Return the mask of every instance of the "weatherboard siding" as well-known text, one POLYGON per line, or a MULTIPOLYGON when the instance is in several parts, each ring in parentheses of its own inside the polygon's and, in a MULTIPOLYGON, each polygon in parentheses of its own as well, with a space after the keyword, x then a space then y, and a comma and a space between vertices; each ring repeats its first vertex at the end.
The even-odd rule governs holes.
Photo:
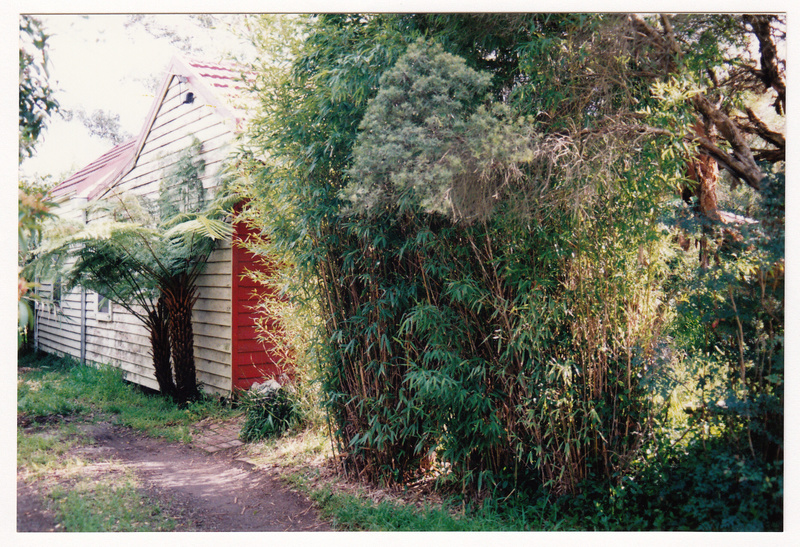
MULTIPOLYGON (((81 298, 87 296, 85 292, 80 289, 76 289, 69 292, 62 292, 60 302, 52 303, 54 285, 53 281, 39 280, 39 286, 36 290, 37 294, 50 303, 37 303, 35 307, 36 321, 34 333, 34 346, 39 350, 64 356, 70 356, 76 359, 81 359, 81 298)), ((83 222, 82 200, 71 200, 62 203, 58 210, 60 216, 66 220, 77 222, 83 222)))
MULTIPOLYGON (((212 189, 219 183, 218 172, 229 152, 228 144, 233 138, 230 127, 211 106, 196 102, 191 105, 182 105, 182 97, 188 89, 186 84, 179 84, 174 78, 150 129, 135 166, 114 186, 118 191, 135 193, 157 200, 163 178, 173 170, 183 151, 197 138, 203 142, 203 157, 207 167, 202 181, 207 189, 212 189)), ((198 381, 206 391, 222 394, 228 394, 231 388, 230 267, 230 242, 220 242, 208 260, 204 272, 198 279, 198 299, 193 312, 193 328, 195 340, 195 363, 198 381)), ((157 388, 150 362, 144 364, 140 354, 150 355, 149 342, 146 347, 135 345, 125 331, 116 330, 113 334, 114 343, 103 355, 125 370, 131 380, 157 388), (134 349, 139 350, 139 355, 129 356, 126 352, 134 349)), ((115 318, 125 314, 115 311, 115 318)), ((137 320, 131 316, 125 323, 137 320)))
POLYGON ((220 241, 215 250, 209 257, 204 273, 200 275, 197 282, 199 298, 193 310, 193 327, 195 339, 195 360, 198 381, 216 392, 229 392, 231 388, 231 337, 230 314, 224 311, 230 307, 231 294, 230 277, 224 273, 226 264, 230 265, 230 241, 220 241))
POLYGON ((232 248, 232 270, 231 277, 233 281, 232 298, 232 346, 231 350, 233 385, 234 389, 247 389, 257 382, 261 382, 266 377, 278 377, 283 373, 286 362, 280 350, 272 344, 257 340, 259 335, 257 326, 259 295, 269 290, 249 277, 248 272, 258 272, 269 273, 273 266, 250 252, 242 246, 241 242, 246 241, 252 232, 243 222, 234 225, 235 231, 232 248))
MULTIPOLYGON (((117 193, 133 193, 155 201, 158 197, 163 180, 174 168, 182 153, 197 137, 201 142, 206 169, 202 181, 209 199, 220 182, 221 171, 231 151, 237 121, 230 117, 231 111, 216 106, 203 97, 208 92, 195 86, 192 77, 188 83, 171 76, 159 93, 160 100, 154 105, 143 133, 130 150, 130 162, 110 188, 94 190, 91 198, 108 199, 117 193), (187 91, 195 92, 195 102, 183 104, 187 91)), ((197 282, 198 298, 193 310, 194 354, 198 381, 205 391, 224 395, 231 392, 233 385, 234 351, 240 354, 235 360, 248 377, 248 385, 257 379, 258 370, 274 368, 274 357, 265 353, 264 348, 252 339, 255 335, 252 305, 255 301, 251 287, 238 287, 242 271, 232 264, 241 251, 231 249, 231 240, 218 242, 197 282), (249 340, 237 341, 239 335, 249 336, 249 340), (238 291, 234 302, 233 291, 238 291)), ((84 320, 85 357, 88 362, 111 364, 123 370, 127 380, 155 389, 158 387, 153 372, 149 335, 139 319, 114 303, 110 321, 96 317, 96 294, 87 292, 84 320)), ((38 339, 43 349, 76 356, 80 354, 81 326, 65 327, 40 314, 38 339)), ((80 316, 80 310, 69 307, 69 314, 80 316)), ((65 202, 65 211, 72 205, 65 202)))
MULTIPOLYGON (((35 343, 38 350, 65 356, 70 356, 78 360, 82 358, 82 333, 84 328, 81 323, 82 319, 81 310, 81 297, 88 301, 88 292, 77 289, 63 294, 58 307, 37 305, 37 322, 35 336, 35 343)), ((42 284, 37 292, 46 298, 52 298, 52 283, 42 284)))
POLYGON ((158 387, 152 371, 151 349, 149 341, 149 333, 140 320, 120 306, 112 303, 109 320, 97 318, 97 295, 93 295, 93 299, 87 311, 86 360, 93 363, 108 364, 124 370, 125 379, 153 389, 158 387))
MULTIPOLYGON (((123 192, 131 191, 141 195, 157 197, 162 179, 172 171, 182 152, 197 138, 203 143, 203 155, 206 165, 206 171, 203 180, 204 187, 213 188, 218 182, 219 171, 230 150, 228 143, 234 138, 229 125, 210 105, 179 105, 179 98, 174 91, 170 91, 158 112, 133 170, 127 174, 115 187, 123 192)), ((171 90, 180 85, 186 90, 186 84, 178 84, 173 79, 171 90)))

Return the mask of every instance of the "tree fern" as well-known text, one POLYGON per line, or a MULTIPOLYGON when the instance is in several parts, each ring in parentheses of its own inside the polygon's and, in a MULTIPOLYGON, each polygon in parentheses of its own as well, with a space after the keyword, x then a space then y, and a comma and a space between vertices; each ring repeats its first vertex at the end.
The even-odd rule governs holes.
POLYGON ((63 273, 68 289, 80 286, 104 295, 141 320, 150 333, 154 369, 161 391, 187 402, 198 395, 195 374, 191 312, 198 295, 196 282, 217 242, 231 236, 233 230, 227 220, 237 198, 222 190, 211 203, 205 204, 205 191, 200 183, 206 163, 195 156, 203 150, 195 141, 183 154, 174 171, 167 176, 156 207, 145 197, 121 193, 112 194, 108 200, 93 202, 86 207, 86 216, 94 220, 85 225, 63 221, 51 225, 31 267, 40 275, 63 273))

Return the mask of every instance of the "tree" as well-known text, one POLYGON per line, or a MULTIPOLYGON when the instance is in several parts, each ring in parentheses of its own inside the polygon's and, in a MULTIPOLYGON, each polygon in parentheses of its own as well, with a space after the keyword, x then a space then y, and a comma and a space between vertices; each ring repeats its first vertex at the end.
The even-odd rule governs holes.
POLYGON ((371 101, 359 127, 359 133, 353 152, 353 166, 348 173, 351 182, 344 188, 343 193, 359 211, 384 210, 390 207, 420 207, 427 212, 451 215, 454 220, 474 219, 488 215, 492 204, 522 178, 521 164, 529 163, 533 156, 532 135, 524 123, 515 120, 503 105, 496 104, 489 108, 481 105, 487 96, 491 74, 470 69, 463 59, 444 52, 442 46, 427 44, 421 39, 410 46, 402 58, 382 76, 380 90, 371 101))
MULTIPOLYGON (((59 107, 48 82, 47 36, 38 20, 24 14, 20 19, 19 78, 19 162, 33 155, 36 144, 46 126, 47 120, 59 107)), ((52 205, 48 200, 45 192, 35 191, 31 192, 21 187, 19 192, 18 213, 18 229, 19 237, 18 266, 20 270, 30 259, 29 250, 36 245, 41 234, 42 223, 52 216, 49 211, 52 205)), ((36 285, 20 275, 18 281, 18 347, 22 346, 27 337, 27 333, 33 326, 34 319, 31 304, 34 296, 28 291, 36 285)))
MULTIPOLYGON (((602 155, 584 157, 565 131, 565 116, 548 136, 547 122, 525 122, 514 111, 500 115, 503 100, 521 110, 519 89, 510 90, 507 75, 519 71, 520 57, 510 56, 493 65, 492 78, 475 73, 475 94, 465 101, 447 92, 446 81, 457 72, 477 69, 488 54, 480 49, 469 51, 462 69, 454 62, 427 72, 402 56, 409 44, 427 32, 433 41, 456 34, 465 21, 479 28, 484 21, 462 18, 325 16, 311 30, 290 77, 280 84, 260 135, 273 161, 262 174, 264 197, 277 200, 288 215, 265 224, 270 236, 293 253, 308 286, 319 287, 327 339, 334 341, 324 367, 328 402, 343 449, 350 453, 353 465, 375 477, 407 477, 438 445, 466 488, 480 488, 511 474, 515 482, 535 443, 550 455, 537 469, 546 481, 572 490, 587 470, 572 463, 589 461, 576 446, 585 442, 580 429, 597 440, 595 459, 602 461, 609 452, 637 449, 605 446, 600 439, 622 427, 640 408, 634 405, 599 428, 589 416, 598 400, 617 396, 604 388, 608 368, 598 348, 607 344, 606 333, 589 341, 582 380, 598 387, 583 390, 582 422, 532 423, 531 415, 547 414, 548 399, 530 391, 552 384, 552 398, 565 399, 585 386, 564 384, 553 372, 574 345, 562 332, 581 334, 562 312, 572 301, 561 296, 561 287, 589 271, 570 266, 568 234, 596 235, 596 225, 581 225, 580 217, 593 218, 600 207, 598 185, 615 181, 624 167, 602 155), (468 224, 471 214, 442 218, 443 196, 455 197, 462 182, 472 211, 484 211, 483 222, 468 224), (367 205, 377 199, 372 215, 348 214, 348 196, 367 205), (482 112, 476 109, 484 93, 496 104, 482 112), (409 200, 401 182, 419 196, 409 200), (555 296, 564 306, 542 305, 555 296), (542 407, 534 413, 528 402, 539 400, 542 407), (536 238, 518 230, 532 225, 536 238), (530 291, 530 279, 536 279, 540 291, 530 291), (386 175, 373 165, 382 158, 386 175), (539 330, 532 347, 529 329, 539 330), (534 318, 533 311, 547 310, 545 316, 534 318)), ((526 19, 513 18, 516 35, 501 34, 506 47, 525 42, 538 27, 559 37, 581 26, 578 18, 531 15, 526 19)), ((622 321, 626 302, 607 308, 585 307, 588 333, 595 313, 613 313, 622 321)), ((577 249, 607 253, 592 258, 610 262, 613 250, 594 238, 577 249)), ((592 105, 573 104, 573 118, 592 106, 601 117, 602 97, 592 105)), ((529 111, 540 112, 562 101, 525 105, 529 111)), ((532 88, 534 75, 514 76, 532 88)), ((605 473, 611 474, 617 464, 606 459, 605 473)), ((625 377, 630 369, 624 366, 613 373, 625 377)), ((635 238, 640 231, 617 232, 635 238)), ((267 200, 263 219, 274 202, 267 200)), ((641 319, 652 320, 651 309, 641 319)))
POLYGON ((48 82, 48 66, 47 43, 48 36, 44 31, 40 21, 30 16, 21 15, 19 25, 21 44, 19 51, 19 79, 20 83, 19 104, 19 161, 32 156, 37 142, 45 128, 48 119, 59 107, 48 82))
POLYGON ((159 204, 152 208, 145 199, 129 195, 113 195, 109 200, 92 204, 87 213, 94 220, 83 226, 64 227, 64 223, 51 229, 49 241, 41 246, 35 267, 41 275, 62 268, 67 288, 81 286, 104 295, 140 319, 149 331, 155 373, 161 392, 185 402, 198 397, 194 360, 191 315, 197 297, 197 280, 217 240, 231 235, 232 229, 225 219, 237 198, 222 190, 210 203, 204 198, 200 177, 205 169, 201 144, 196 141, 182 153, 175 168, 163 182, 159 204), (58 231, 67 233, 59 236, 58 231))
POLYGON ((673 473, 649 453, 689 459, 708 439, 707 429, 737 458, 747 454, 754 469, 774 477, 783 439, 777 431, 782 419, 782 147, 783 75, 776 45, 782 22, 776 17, 539 14, 435 15, 326 15, 307 19, 300 33, 305 39, 263 83, 264 108, 253 130, 254 152, 251 219, 298 268, 300 299, 317 299, 325 403, 346 462, 358 475, 383 480, 408 480, 433 452, 451 465, 452 476, 465 491, 537 484, 557 494, 615 490, 645 465, 673 473), (758 222, 724 223, 715 185, 717 165, 734 181, 743 181, 758 222), (766 94, 779 118, 771 125, 754 107, 766 94), (704 242, 700 254, 676 244, 686 233, 704 242), (699 410, 689 416, 678 406, 687 399, 699 410), (689 266, 688 258, 699 258, 703 268, 689 266), (757 42, 765 53, 751 55, 757 42))
POLYGON ((95 202, 90 212, 118 213, 128 218, 123 221, 99 221, 86 226, 80 225, 65 226, 64 220, 51 228, 48 241, 39 250, 37 261, 33 266, 40 270, 40 276, 60 270, 66 291, 78 286, 97 292, 125 309, 141 321, 149 333, 154 371, 160 392, 169 397, 178 397, 170 362, 171 349, 167 308, 149 269, 152 258, 146 251, 160 245, 161 234, 133 219, 129 211, 140 208, 138 203, 127 199, 120 202, 117 207, 95 202), (66 233, 59 236, 55 234, 56 229, 66 233), (62 270, 68 264, 66 271, 62 270))
POLYGON ((52 205, 47 199, 46 195, 41 193, 27 193, 20 188, 18 206, 18 267, 19 271, 18 282, 18 349, 22 348, 29 341, 28 334, 33 327, 34 321, 33 310, 31 304, 39 297, 30 293, 31 289, 36 287, 36 283, 30 281, 31 277, 23 273, 23 269, 31 260, 31 251, 41 241, 42 227, 46 221, 53 218, 53 214, 50 212, 52 205))
POLYGON ((71 121, 75 116, 89 130, 89 134, 97 136, 103 139, 107 139, 115 145, 120 144, 132 138, 130 134, 121 129, 119 121, 120 119, 119 114, 112 114, 99 110, 95 110, 90 116, 81 108, 74 111, 68 111, 61 109, 61 115, 67 121, 71 121))

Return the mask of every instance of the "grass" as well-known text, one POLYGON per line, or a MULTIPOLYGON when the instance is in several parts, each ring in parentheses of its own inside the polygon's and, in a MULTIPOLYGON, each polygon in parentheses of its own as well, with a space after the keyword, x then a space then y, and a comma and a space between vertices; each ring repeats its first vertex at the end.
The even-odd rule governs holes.
POLYGON ((182 407, 161 396, 148 394, 134 386, 123 381, 123 374, 121 370, 105 365, 99 367, 81 366, 71 359, 39 354, 21 358, 18 365, 27 369, 19 375, 18 388, 18 417, 36 422, 52 422, 66 419, 109 420, 118 425, 127 426, 155 437, 162 437, 172 441, 190 442, 190 426, 205 417, 212 416, 222 420, 238 412, 221 404, 215 398, 205 398, 182 407))
POLYGON ((34 479, 39 478, 47 474, 63 469, 73 461, 65 458, 72 448, 83 443, 74 427, 64 426, 53 431, 35 432, 26 432, 18 429, 17 436, 17 466, 24 470, 27 476, 34 479))
POLYGON ((282 474, 283 479, 314 502, 322 518, 330 522, 335 529, 353 531, 514 531, 537 530, 585 530, 577 520, 560 517, 557 507, 549 503, 547 498, 541 498, 535 503, 519 499, 511 500, 504 504, 494 500, 486 500, 480 505, 469 507, 462 506, 455 500, 444 500, 432 495, 421 500, 407 492, 375 488, 349 483, 325 467, 332 454, 329 437, 315 430, 296 430, 279 437, 246 446, 248 460, 258 466, 278 468, 282 474))
MULTIPOLYGON (((485 515, 459 514, 442 506, 426 505, 420 507, 393 500, 385 500, 376 502, 358 494, 337 492, 334 485, 311 489, 300 488, 320 507, 322 517, 330 520, 335 528, 345 530, 396 531, 479 531, 503 529, 502 522, 485 515)), ((302 483, 302 478, 295 477, 295 482, 302 483)))
POLYGON ((376 501, 365 491, 345 492, 335 483, 321 483, 295 472, 288 478, 295 486, 317 504, 322 517, 330 521, 336 529, 345 530, 392 531, 453 531, 470 532, 493 531, 545 531, 586 530, 586 526, 571 518, 559 518, 557 506, 547 504, 546 498, 541 498, 532 503, 528 500, 515 499, 504 504, 494 499, 487 499, 476 505, 461 505, 456 499, 410 503, 401 496, 376 501))
POLYGON ((18 421, 32 427, 17 428, 17 465, 23 480, 36 486, 46 505, 54 514, 60 530, 83 532, 164 531, 175 530, 176 522, 166 514, 158 502, 147 497, 134 475, 113 462, 91 462, 73 454, 73 449, 91 442, 79 426, 88 423, 106 422, 133 428, 151 436, 186 442, 191 441, 190 426, 206 417, 225 419, 238 412, 209 398, 182 407, 160 396, 148 394, 123 380, 121 371, 107 366, 83 366, 71 359, 42 354, 32 354, 18 359, 18 421), (102 465, 102 473, 85 473, 102 465))
POLYGON ((55 514, 58 529, 66 531, 87 532, 144 531, 168 531, 175 529, 176 521, 163 514, 161 505, 143 495, 141 486, 130 472, 112 462, 102 462, 98 464, 70 454, 71 449, 89 442, 74 424, 62 424, 54 428, 33 432, 18 430, 17 441, 17 462, 23 478, 26 482, 34 484, 43 497, 44 504, 55 514), (86 473, 101 465, 103 473, 86 473))
POLYGON ((312 429, 295 429, 279 437, 274 437, 255 443, 248 444, 245 448, 249 462, 259 466, 271 466, 283 468, 287 470, 316 468, 324 464, 326 460, 332 456, 330 442, 327 436, 312 429))
POLYGON ((141 486, 133 475, 125 472, 122 476, 100 480, 83 478, 66 488, 59 486, 53 489, 47 496, 56 514, 57 520, 62 524, 65 531, 86 532, 144 532, 173 531, 177 522, 164 514, 160 505, 142 494, 141 486))

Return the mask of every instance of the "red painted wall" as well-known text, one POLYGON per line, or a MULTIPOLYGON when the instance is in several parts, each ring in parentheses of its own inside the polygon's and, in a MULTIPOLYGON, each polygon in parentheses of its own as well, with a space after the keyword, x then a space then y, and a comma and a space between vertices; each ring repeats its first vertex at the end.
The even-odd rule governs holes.
POLYGON ((283 363, 281 351, 272 345, 258 341, 255 320, 258 315, 254 308, 258 303, 258 294, 263 294, 270 289, 255 282, 246 275, 247 271, 269 271, 271 265, 265 264, 263 259, 252 254, 241 246, 241 241, 245 240, 253 232, 243 223, 235 223, 232 250, 232 390, 247 389, 253 384, 289 372, 282 369, 283 363))

